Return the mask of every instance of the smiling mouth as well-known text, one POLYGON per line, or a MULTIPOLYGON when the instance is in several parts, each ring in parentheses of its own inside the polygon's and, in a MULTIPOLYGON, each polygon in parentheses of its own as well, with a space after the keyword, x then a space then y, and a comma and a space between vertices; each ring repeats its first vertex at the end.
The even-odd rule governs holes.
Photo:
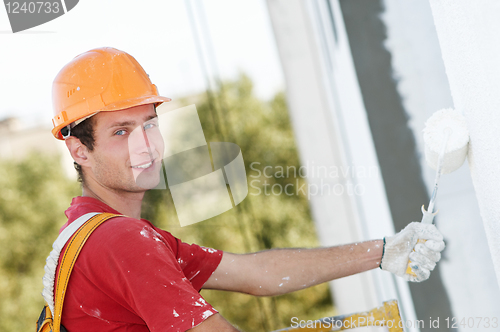
POLYGON ((151 167, 154 162, 154 160, 151 161, 145 164, 135 166, 131 166, 132 168, 139 169, 145 169, 151 167))

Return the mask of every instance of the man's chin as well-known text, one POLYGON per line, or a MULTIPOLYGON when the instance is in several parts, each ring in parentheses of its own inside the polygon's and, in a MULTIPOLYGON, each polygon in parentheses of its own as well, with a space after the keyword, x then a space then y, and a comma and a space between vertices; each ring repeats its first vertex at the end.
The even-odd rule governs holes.
POLYGON ((136 185, 140 188, 144 190, 148 190, 156 188, 160 183, 160 181, 159 176, 156 180, 148 179, 139 179, 136 181, 136 185))
POLYGON ((137 186, 145 190, 148 190, 156 188, 160 183, 161 178, 160 173, 162 170, 162 165, 160 162, 156 163, 155 164, 155 169, 151 171, 148 171, 142 172, 136 176, 135 177, 135 182, 137 186))

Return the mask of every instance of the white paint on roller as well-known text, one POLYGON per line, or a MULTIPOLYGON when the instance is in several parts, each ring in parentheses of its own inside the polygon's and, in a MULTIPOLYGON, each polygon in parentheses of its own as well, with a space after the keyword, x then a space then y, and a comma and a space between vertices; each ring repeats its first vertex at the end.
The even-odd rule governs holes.
POLYGON ((497 16, 500 11, 500 1, 494 0, 473 1, 465 0, 430 0, 432 10, 452 95, 456 109, 463 110, 470 134, 469 153, 468 158, 473 182, 489 246, 498 284, 500 280, 500 175, 498 168, 500 161, 500 132, 497 127, 500 122, 500 68, 498 60, 500 56, 500 45, 497 41, 500 34, 500 21, 497 16))
POLYGON ((443 162, 441 173, 444 174, 450 173, 461 167, 466 158, 468 149, 469 135, 465 119, 459 111, 449 108, 435 112, 427 121, 423 131, 424 135, 425 153, 426 161, 433 169, 437 169, 439 156, 445 143, 447 145, 444 151, 443 162), (449 131, 449 136, 446 143, 446 135, 449 131))

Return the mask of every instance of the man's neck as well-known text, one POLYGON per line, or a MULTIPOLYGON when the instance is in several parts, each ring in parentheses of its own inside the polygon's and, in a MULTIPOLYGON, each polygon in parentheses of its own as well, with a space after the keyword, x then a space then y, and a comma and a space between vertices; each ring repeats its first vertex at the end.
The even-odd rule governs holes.
POLYGON ((141 213, 142 200, 144 196, 144 192, 134 193, 136 192, 118 192, 104 188, 98 185, 83 183, 82 188, 82 196, 96 198, 120 213, 133 218, 140 219, 141 213))

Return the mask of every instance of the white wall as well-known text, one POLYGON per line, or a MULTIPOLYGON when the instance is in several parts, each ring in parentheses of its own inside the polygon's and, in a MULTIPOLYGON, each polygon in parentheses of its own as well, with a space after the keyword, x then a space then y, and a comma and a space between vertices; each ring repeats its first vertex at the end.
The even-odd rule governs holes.
POLYGON ((500 31, 500 2, 493 0, 470 1, 462 0, 430 0, 431 5, 455 107, 463 112, 467 120, 470 133, 469 164, 476 193, 497 277, 500 281, 500 203, 500 172, 498 172, 498 163, 500 159, 500 133, 497 128, 500 123, 500 66, 498 62, 500 58, 500 45, 498 38, 500 31))
MULTIPOLYGON (((496 264, 498 273, 500 262, 500 225, 497 221, 500 213, 499 173, 495 166, 500 153, 499 139, 495 125, 499 126, 500 104, 500 71, 494 59, 500 59, 500 49, 491 47, 500 34, 500 24, 496 22, 500 12, 500 2, 482 0, 476 9, 476 2, 448 0, 434 1, 434 13, 442 20, 440 36, 442 48, 445 37, 443 53, 448 74, 447 78, 429 2, 420 0, 385 0, 386 9, 383 18, 387 28, 386 48, 391 52, 394 75, 404 107, 410 118, 410 127, 414 132, 424 179, 430 193, 435 171, 425 164, 421 131, 427 118, 439 109, 454 106, 463 110, 468 120, 471 132, 472 173, 474 184, 467 164, 455 172, 442 177, 437 202, 440 212, 435 221, 445 237, 447 248, 440 265, 442 278, 451 303, 453 314, 458 317, 500 317, 500 293, 492 261, 496 264), (457 16, 449 15, 450 10, 458 10, 457 16), (465 16, 472 16, 471 20, 463 22, 465 16), (479 58, 481 62, 471 61, 479 58)), ((363 165, 377 165, 354 72, 341 16, 336 15, 338 43, 333 46, 331 28, 323 25, 328 21, 321 1, 287 1, 267 0, 287 83, 287 98, 303 164, 314 161, 318 164, 345 166, 354 162, 363 165)), ((377 179, 338 179, 339 183, 361 183, 372 189, 371 194, 355 197, 339 197, 315 196, 310 201, 322 244, 328 245, 377 236, 381 229, 370 230, 369 225, 385 225, 389 223, 368 222, 370 217, 378 215, 379 220, 389 220, 386 201, 377 202, 373 194, 385 195, 377 179)), ((332 283, 335 298, 342 312, 356 311, 356 307, 369 305, 385 294, 375 274, 369 278, 332 283), (349 297, 348 289, 360 284, 377 285, 378 295, 373 294, 363 299, 358 295, 349 297)), ((339 14, 338 1, 331 1, 335 11, 339 14)), ((390 226, 384 227, 384 231, 390 230, 390 226)))
MULTIPOLYGON (((450 78, 455 95, 452 99, 430 6, 427 1, 415 0, 385 0, 386 11, 383 16, 387 29, 387 37, 386 47, 391 52, 394 74, 405 109, 410 117, 410 126, 414 131, 425 181, 430 194, 436 172, 425 164, 422 131, 425 121, 438 109, 456 106, 464 112, 462 98, 470 98, 470 102, 476 101, 475 111, 480 111, 485 108, 477 96, 483 94, 468 84, 460 84, 464 91, 452 84, 454 79, 472 83, 470 76, 480 75, 476 68, 469 64, 474 48, 471 39, 464 43, 462 31, 454 34, 453 46, 447 44, 449 56, 453 57, 454 64, 447 64, 447 70, 459 71, 450 78)), ((500 316, 500 291, 497 285, 490 252, 487 242, 468 166, 466 163, 462 168, 441 178, 436 207, 441 211, 436 218, 437 227, 444 233, 447 246, 443 259, 440 263, 441 275, 450 300, 454 315, 458 317, 471 317, 500 316)), ((439 10, 438 18, 446 22, 447 28, 442 27, 441 38, 451 38, 448 34, 460 28, 469 29, 470 25, 462 26, 459 19, 453 24, 450 15, 452 1, 432 1, 439 10)), ((489 147, 477 142, 477 136, 486 137, 486 133, 477 132, 485 126, 478 124, 477 130, 472 126, 472 151, 482 150, 489 147)), ((495 178, 487 178, 480 176, 481 180, 476 180, 476 190, 484 192, 483 181, 490 182, 494 186, 500 184, 495 178)), ((483 160, 484 166, 499 174, 491 160, 483 160)), ((486 224, 489 225, 494 217, 500 216, 492 211, 488 213, 486 224)), ((486 37, 481 42, 486 46, 493 40, 486 37)), ((496 65, 495 60, 491 59, 485 69, 496 65)), ((475 114, 469 114, 469 126, 474 122, 470 118, 475 118, 475 114)), ((473 10, 480 17, 485 13, 481 10, 473 10)), ((500 94, 498 90, 490 90, 493 96, 500 94)), ((476 7, 478 2, 470 2, 470 7, 476 7)), ((465 110, 466 115, 473 110, 465 110)), ((500 13, 497 8, 496 17, 500 13)))

